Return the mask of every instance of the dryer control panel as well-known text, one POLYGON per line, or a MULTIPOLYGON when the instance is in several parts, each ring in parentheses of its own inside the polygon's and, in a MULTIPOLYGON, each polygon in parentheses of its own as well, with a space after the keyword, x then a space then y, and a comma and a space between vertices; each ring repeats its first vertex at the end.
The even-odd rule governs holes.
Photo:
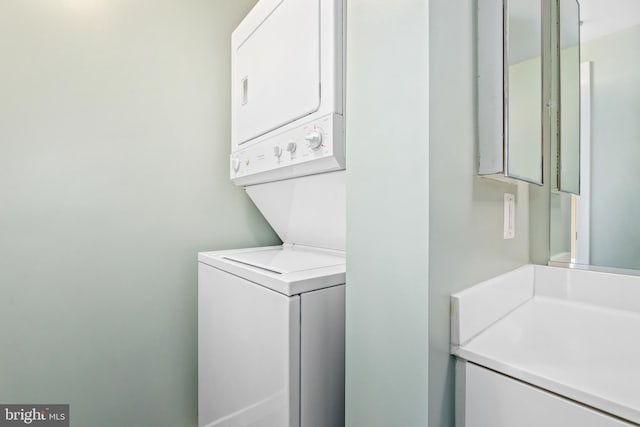
POLYGON ((312 120, 300 126, 269 137, 244 149, 232 153, 230 160, 230 177, 237 185, 247 185, 334 170, 344 169, 345 165, 343 116, 335 114, 330 114, 319 119, 312 120))

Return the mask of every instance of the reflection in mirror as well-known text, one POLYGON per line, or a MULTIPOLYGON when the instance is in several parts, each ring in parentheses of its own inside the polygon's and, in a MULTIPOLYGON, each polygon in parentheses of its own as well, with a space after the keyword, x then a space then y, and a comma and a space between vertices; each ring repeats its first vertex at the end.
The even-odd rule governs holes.
POLYGON ((551 260, 616 268, 640 270, 640 150, 640 0, 580 0, 580 18, 583 24, 580 29, 581 80, 579 85, 581 97, 580 138, 580 196, 553 192, 551 196, 551 260))
MULTIPOLYGON (((560 109, 559 170, 557 184, 560 191, 579 194, 580 190, 580 103, 580 51, 579 26, 580 18, 578 0, 559 0, 560 73, 560 109)), ((558 147, 554 150, 552 146, 552 153, 558 153, 558 147)))
POLYGON ((506 150, 507 154, 506 175, 542 185, 542 35, 542 7, 541 2, 529 0, 509 0, 507 8, 508 12, 508 31, 506 52, 508 84, 507 102, 508 108, 506 129, 507 139, 506 150))

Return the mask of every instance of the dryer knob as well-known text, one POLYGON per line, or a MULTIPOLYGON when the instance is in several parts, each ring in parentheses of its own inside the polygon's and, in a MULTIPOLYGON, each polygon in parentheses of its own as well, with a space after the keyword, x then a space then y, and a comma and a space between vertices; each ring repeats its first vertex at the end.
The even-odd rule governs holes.
POLYGON ((240 161, 238 158, 233 158, 232 161, 232 169, 236 172, 239 170, 241 162, 240 161))
POLYGON ((322 133, 315 129, 306 134, 305 139, 308 143, 310 148, 314 150, 316 150, 320 148, 322 144, 322 133))
POLYGON ((296 151, 297 145, 295 142, 289 142, 287 145, 287 151, 291 153, 294 153, 296 151))
POLYGON ((282 154, 282 150, 281 146, 277 145, 273 147, 274 156, 278 158, 280 158, 282 154))

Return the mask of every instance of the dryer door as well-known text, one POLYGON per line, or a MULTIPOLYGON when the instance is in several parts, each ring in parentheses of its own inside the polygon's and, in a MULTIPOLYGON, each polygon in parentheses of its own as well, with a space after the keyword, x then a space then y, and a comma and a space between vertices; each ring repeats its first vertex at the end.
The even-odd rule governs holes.
POLYGON ((318 110, 320 103, 320 0, 281 0, 272 2, 274 7, 266 18, 258 23, 253 31, 248 32, 248 36, 237 45, 233 52, 234 70, 233 82, 235 117, 234 121, 236 140, 239 145, 318 110))

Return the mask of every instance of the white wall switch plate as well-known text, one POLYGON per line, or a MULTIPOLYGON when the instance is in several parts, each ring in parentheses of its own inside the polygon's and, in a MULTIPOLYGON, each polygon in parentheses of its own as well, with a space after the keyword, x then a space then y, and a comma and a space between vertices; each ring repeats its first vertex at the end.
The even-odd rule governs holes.
POLYGON ((513 239, 515 236, 515 195, 510 193, 504 193, 504 239, 513 239))

